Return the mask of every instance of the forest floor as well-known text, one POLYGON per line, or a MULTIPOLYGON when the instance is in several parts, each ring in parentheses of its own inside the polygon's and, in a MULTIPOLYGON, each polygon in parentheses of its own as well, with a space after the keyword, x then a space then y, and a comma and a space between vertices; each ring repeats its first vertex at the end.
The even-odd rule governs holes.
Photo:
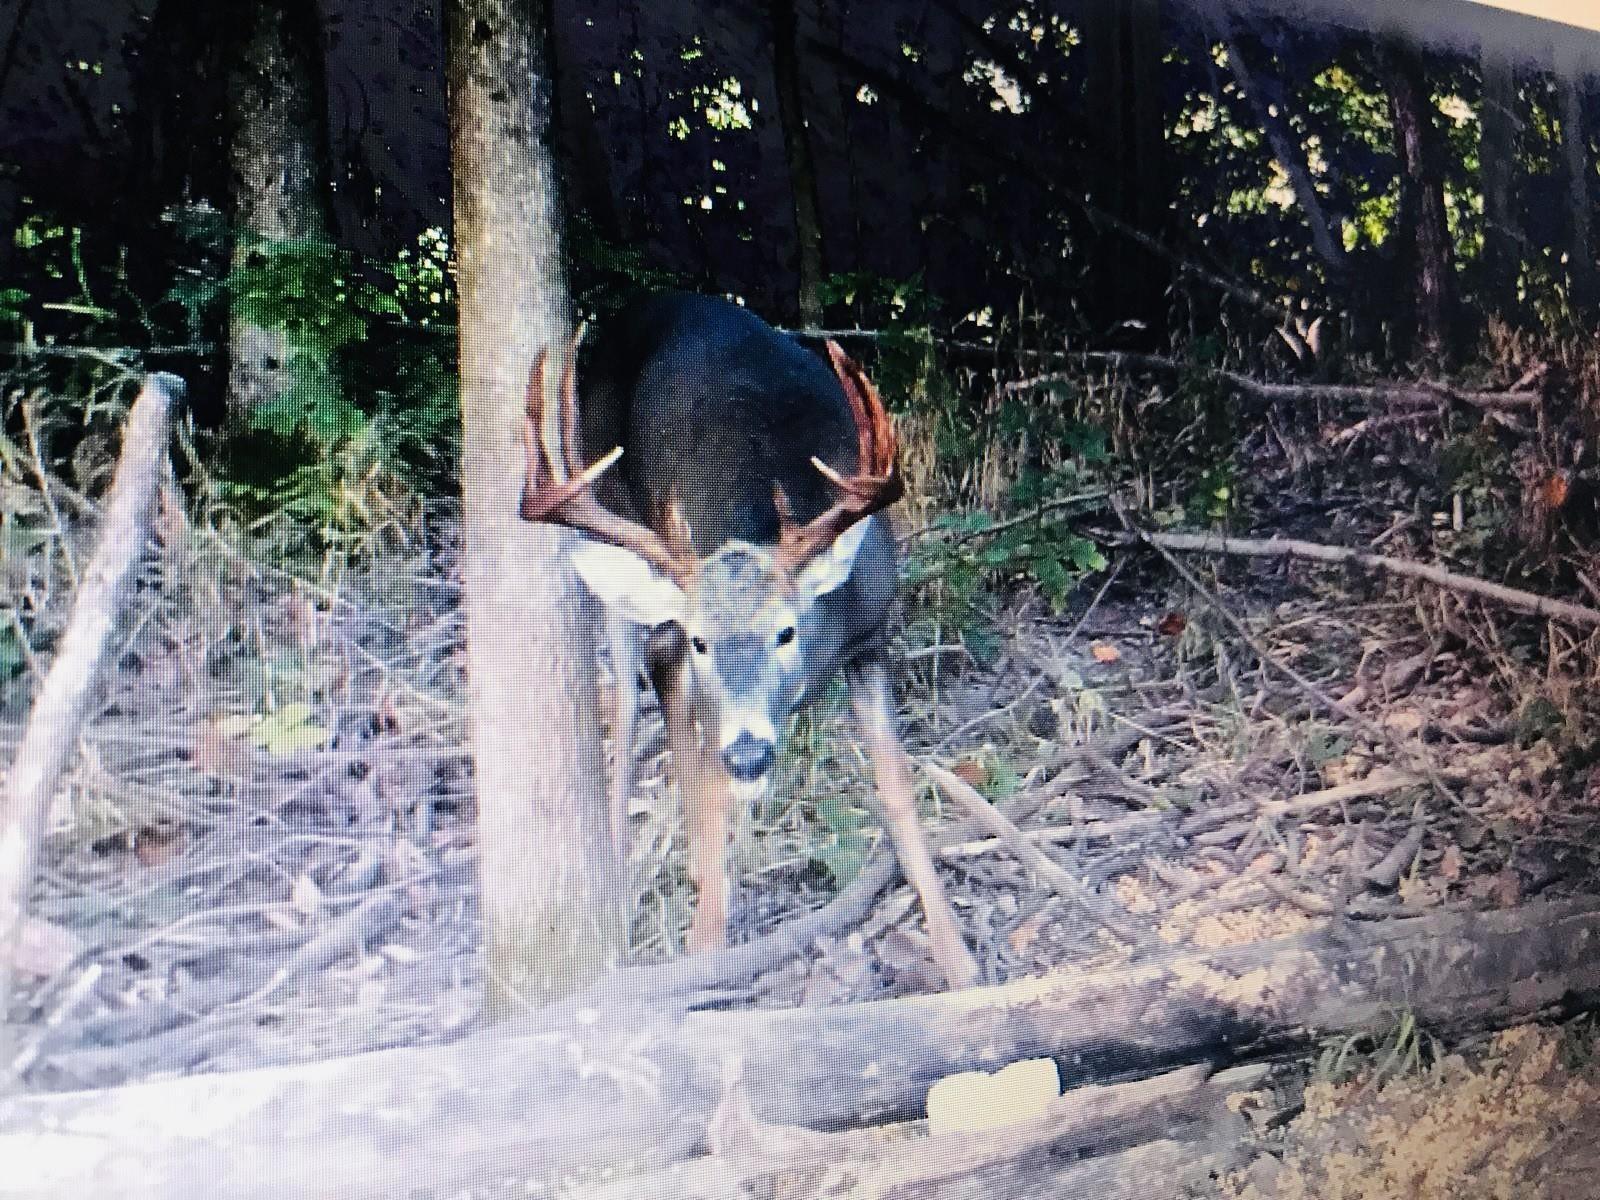
MULTIPOLYGON (((1098 595, 1092 580, 1066 617, 1014 596, 999 618, 1000 653, 981 665, 956 643, 903 646, 902 713, 907 745, 916 761, 941 763, 1003 808, 1080 886, 1053 890, 994 838, 944 846, 939 855, 962 925, 990 983, 1067 966, 1111 967, 1163 947, 1225 946, 1312 928, 1336 915, 1358 922, 1600 891, 1600 798, 1581 749, 1592 742, 1589 655, 1581 643, 1466 598, 1313 566, 1215 562, 1203 597, 1148 559, 1098 595), (1241 636, 1212 598, 1251 630, 1241 636)), ((8 1071, 45 1090, 295 1061, 455 1038, 476 1020, 481 987, 472 790, 463 719, 459 591, 431 538, 391 528, 314 584, 248 558, 169 508, 99 711, 91 717, 47 849, 23 998, 38 1028, 8 1071)), ((1279 1106, 1294 1115, 1263 1135, 1257 1165, 1219 1185, 1224 1196, 1349 1198, 1595 1195, 1578 1126, 1600 1091, 1586 1026, 1527 1028, 1446 1049, 1398 1012, 1390 1035, 1328 1044, 1282 1072, 1279 1106)), ((733 939, 751 938, 827 901, 879 836, 867 810, 871 784, 836 695, 795 730, 774 799, 745 815, 733 851, 733 939)), ((751 986, 753 1005, 836 1004, 938 988, 911 892, 903 884, 883 895, 867 920, 751 986)), ((637 749, 645 766, 634 810, 635 952, 645 960, 675 955, 690 911, 680 816, 665 780, 660 722, 643 721, 637 749)), ((65 536, 6 567, 35 614, 58 613, 81 547, 65 536)), ((1401 555, 1420 534, 1357 502, 1352 527, 1401 555)), ((927 822, 935 829, 962 810, 930 785, 927 822)), ((16 744, 24 683, 0 739, 16 744)))

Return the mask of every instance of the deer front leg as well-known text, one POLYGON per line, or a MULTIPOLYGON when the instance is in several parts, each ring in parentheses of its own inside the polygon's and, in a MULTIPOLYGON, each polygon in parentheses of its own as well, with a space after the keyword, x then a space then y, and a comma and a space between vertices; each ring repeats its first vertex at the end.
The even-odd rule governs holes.
POLYGON ((722 948, 726 943, 729 890, 726 868, 727 825, 731 802, 730 783, 713 749, 706 745, 695 722, 686 683, 687 665, 681 657, 652 674, 663 712, 671 756, 671 769, 684 804, 689 848, 689 876, 698 893, 686 946, 689 953, 722 948))
POLYGON ((627 815, 634 785, 635 753, 634 739, 639 705, 640 629, 624 615, 608 611, 607 623, 615 685, 612 728, 614 751, 614 767, 611 782, 609 817, 613 845, 619 862, 626 865, 631 849, 631 830, 627 815))
POLYGON ((881 661, 870 660, 852 667, 849 677, 852 705, 875 772, 880 818, 888 831, 903 872, 917 893, 928 928, 933 958, 953 990, 973 985, 980 973, 955 921, 953 909, 936 870, 918 818, 908 760, 897 735, 889 679, 881 661))

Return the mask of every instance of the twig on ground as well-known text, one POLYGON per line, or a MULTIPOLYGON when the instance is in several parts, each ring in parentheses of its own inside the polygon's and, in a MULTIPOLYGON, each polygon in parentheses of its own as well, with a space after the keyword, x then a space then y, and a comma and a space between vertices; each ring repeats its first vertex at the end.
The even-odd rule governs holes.
POLYGON ((958 776, 934 763, 922 762, 920 767, 989 832, 1000 839, 1025 867, 1036 875, 1056 893, 1095 920, 1118 938, 1131 943, 1139 941, 1136 933, 1105 911, 1083 886, 1020 831, 1015 824, 978 792, 958 776))
POLYGON ((1151 546, 1212 610, 1218 613, 1235 631, 1262 663, 1279 672, 1314 703, 1345 718, 1379 743, 1388 746, 1396 756, 1412 762, 1426 777, 1436 794, 1458 808, 1464 807, 1459 799, 1449 788, 1431 762, 1401 742, 1389 731, 1326 692, 1298 671, 1267 650, 1238 616, 1204 585, 1163 543, 1170 535, 1150 534, 1136 528, 1118 499, 1112 496, 1113 508, 1132 538, 1151 546))
POLYGON ((1420 852, 1426 833, 1425 809, 1419 800, 1414 807, 1412 825, 1408 831, 1385 856, 1362 873, 1364 880, 1373 887, 1384 889, 1393 888, 1420 852))

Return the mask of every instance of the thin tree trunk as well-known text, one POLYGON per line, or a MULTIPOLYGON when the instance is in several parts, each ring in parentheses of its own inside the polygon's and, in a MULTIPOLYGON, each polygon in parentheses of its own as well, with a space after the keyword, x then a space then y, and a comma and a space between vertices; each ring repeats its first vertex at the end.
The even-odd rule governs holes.
POLYGON ((1566 179, 1568 185, 1570 221, 1567 249, 1571 307, 1583 314, 1600 301, 1600 276, 1595 259, 1594 221, 1597 198, 1594 186, 1595 164, 1590 154, 1584 112, 1588 81, 1585 62, 1577 54, 1569 54, 1557 66, 1557 84, 1560 95, 1560 118, 1566 179))
POLYGON ((804 96, 798 51, 798 20, 794 0, 771 0, 769 8, 772 25, 774 83, 790 183, 798 252, 797 303, 802 324, 813 329, 821 326, 823 316, 821 294, 824 273, 823 238, 816 168, 807 131, 804 96))
POLYGON ((1415 279, 1414 307, 1415 335, 1421 349, 1433 355, 1446 356, 1450 353, 1456 300, 1453 254, 1444 201, 1442 159, 1428 80, 1414 50, 1391 41, 1385 48, 1384 57, 1401 187, 1400 221, 1415 279))
POLYGON ((1304 147, 1287 116, 1281 83, 1268 76, 1257 77, 1246 60, 1227 9, 1217 0, 1213 1, 1203 10, 1214 35, 1223 41, 1228 54, 1228 66, 1255 115, 1273 155, 1286 174, 1304 220, 1309 227, 1313 249, 1336 286, 1344 280, 1348 267, 1345 251, 1328 218, 1316 188, 1304 147))
POLYGON ((560 363, 571 327, 562 252, 561 210, 549 141, 551 113, 545 59, 547 4, 514 0, 455 0, 449 11, 448 75, 459 279, 461 404, 463 413, 464 579, 468 635, 469 713, 475 760, 490 1015, 502 1017, 591 983, 620 956, 626 934, 625 911, 607 820, 606 788, 596 712, 593 627, 562 551, 566 533, 521 523, 516 507, 525 472, 521 433, 528 366, 542 348, 560 363))
MULTIPOLYGON (((247 25, 229 86, 233 122, 230 171, 235 227, 234 266, 242 265, 260 242, 327 238, 331 224, 324 71, 315 10, 310 0, 263 0, 242 9, 247 25)), ((230 367, 227 400, 231 414, 241 418, 281 393, 289 385, 291 347, 283 330, 263 327, 236 316, 230 330, 230 367)))
POLYGON ((1492 49, 1486 49, 1482 58, 1483 96, 1480 111, 1482 138, 1480 149, 1480 179, 1484 197, 1484 274, 1487 297, 1493 311, 1505 316, 1519 310, 1518 286, 1524 239, 1515 205, 1515 150, 1521 119, 1513 62, 1492 49))

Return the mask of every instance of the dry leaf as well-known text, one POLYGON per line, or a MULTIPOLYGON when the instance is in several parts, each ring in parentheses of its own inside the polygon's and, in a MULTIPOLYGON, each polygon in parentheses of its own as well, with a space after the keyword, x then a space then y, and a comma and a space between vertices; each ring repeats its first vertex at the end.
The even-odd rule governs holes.
POLYGON ((1095 661, 1104 664, 1117 662, 1120 658, 1120 652, 1111 644, 1103 642, 1094 642, 1090 648, 1090 652, 1095 661))
POLYGON ((1187 622, 1185 614, 1174 609, 1165 614, 1156 625, 1156 631, 1163 636, 1176 637, 1184 632, 1187 622))
POLYGON ((134 853, 140 864, 148 868, 163 865, 173 860, 186 846, 185 829, 172 820, 160 820, 137 831, 134 836, 134 853))
POLYGON ((1037 939, 1046 922, 1047 911, 1042 910, 1021 922, 1012 930, 1007 939, 1011 950, 1019 956, 1025 956, 1037 939))
POLYGON ((1521 879, 1515 871, 1508 868, 1500 871, 1493 879, 1492 894, 1494 901, 1500 908, 1512 908, 1519 904, 1523 897, 1521 879))
POLYGON ((983 763, 975 759, 966 759, 959 762, 952 767, 952 773, 974 788, 981 788, 988 780, 988 771, 983 763))
POLYGON ((1463 860, 1461 850, 1457 844, 1446 845, 1438 866, 1439 876, 1447 882, 1455 882, 1461 877, 1463 869, 1463 860))

